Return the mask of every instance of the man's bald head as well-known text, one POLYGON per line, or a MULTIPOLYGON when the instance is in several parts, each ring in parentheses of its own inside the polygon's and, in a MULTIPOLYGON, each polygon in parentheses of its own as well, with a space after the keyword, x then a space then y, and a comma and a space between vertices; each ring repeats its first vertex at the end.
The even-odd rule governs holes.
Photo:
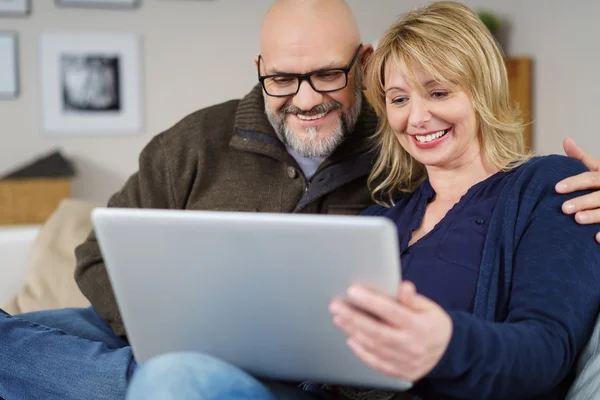
POLYGON ((360 36, 357 21, 351 9, 344 0, 276 0, 264 18, 260 36, 261 54, 268 53, 273 44, 278 41, 290 44, 303 44, 307 45, 312 42, 329 41, 334 42, 341 46, 354 47, 360 42, 360 36))

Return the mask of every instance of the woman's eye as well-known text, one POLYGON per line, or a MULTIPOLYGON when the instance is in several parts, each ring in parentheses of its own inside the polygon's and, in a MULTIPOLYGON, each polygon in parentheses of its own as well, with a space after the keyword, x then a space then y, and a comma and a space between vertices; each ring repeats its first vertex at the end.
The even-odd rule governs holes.
POLYGON ((394 104, 404 104, 407 100, 407 98, 403 97, 398 97, 400 98, 395 98, 391 100, 391 103, 394 104))
POLYGON ((430 95, 434 98, 438 98, 438 99, 447 97, 449 93, 446 91, 435 91, 430 95))

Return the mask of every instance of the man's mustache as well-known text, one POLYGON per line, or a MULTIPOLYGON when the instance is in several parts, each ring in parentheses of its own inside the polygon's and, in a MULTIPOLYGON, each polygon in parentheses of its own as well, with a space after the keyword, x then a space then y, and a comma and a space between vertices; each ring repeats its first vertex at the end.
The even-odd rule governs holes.
POLYGON ((342 104, 335 102, 328 102, 330 103, 320 104, 307 111, 305 111, 293 105, 287 104, 281 107, 279 111, 280 115, 289 114, 297 115, 300 114, 304 115, 309 116, 325 113, 335 110, 342 109, 342 104))

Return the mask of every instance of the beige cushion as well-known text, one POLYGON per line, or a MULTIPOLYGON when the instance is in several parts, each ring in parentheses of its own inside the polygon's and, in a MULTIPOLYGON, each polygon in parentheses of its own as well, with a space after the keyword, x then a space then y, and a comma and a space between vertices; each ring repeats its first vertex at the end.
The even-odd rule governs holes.
POLYGON ((90 214, 95 205, 81 200, 67 199, 62 201, 56 210, 43 225, 33 247, 27 268, 26 276, 24 285, 17 295, 1 308, 12 314, 16 314, 41 310, 69 307, 86 307, 90 304, 80 291, 74 279, 75 259, 74 250, 76 246, 83 242, 92 229, 90 214))

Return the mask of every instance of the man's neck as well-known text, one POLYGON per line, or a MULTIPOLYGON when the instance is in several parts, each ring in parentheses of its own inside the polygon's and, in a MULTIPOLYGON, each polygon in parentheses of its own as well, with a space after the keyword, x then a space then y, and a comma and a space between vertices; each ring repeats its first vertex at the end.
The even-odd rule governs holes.
POLYGON ((321 163, 326 159, 324 158, 312 158, 304 157, 299 154, 293 149, 290 147, 286 146, 288 152, 296 161, 302 170, 307 180, 310 180, 318 168, 321 163))

